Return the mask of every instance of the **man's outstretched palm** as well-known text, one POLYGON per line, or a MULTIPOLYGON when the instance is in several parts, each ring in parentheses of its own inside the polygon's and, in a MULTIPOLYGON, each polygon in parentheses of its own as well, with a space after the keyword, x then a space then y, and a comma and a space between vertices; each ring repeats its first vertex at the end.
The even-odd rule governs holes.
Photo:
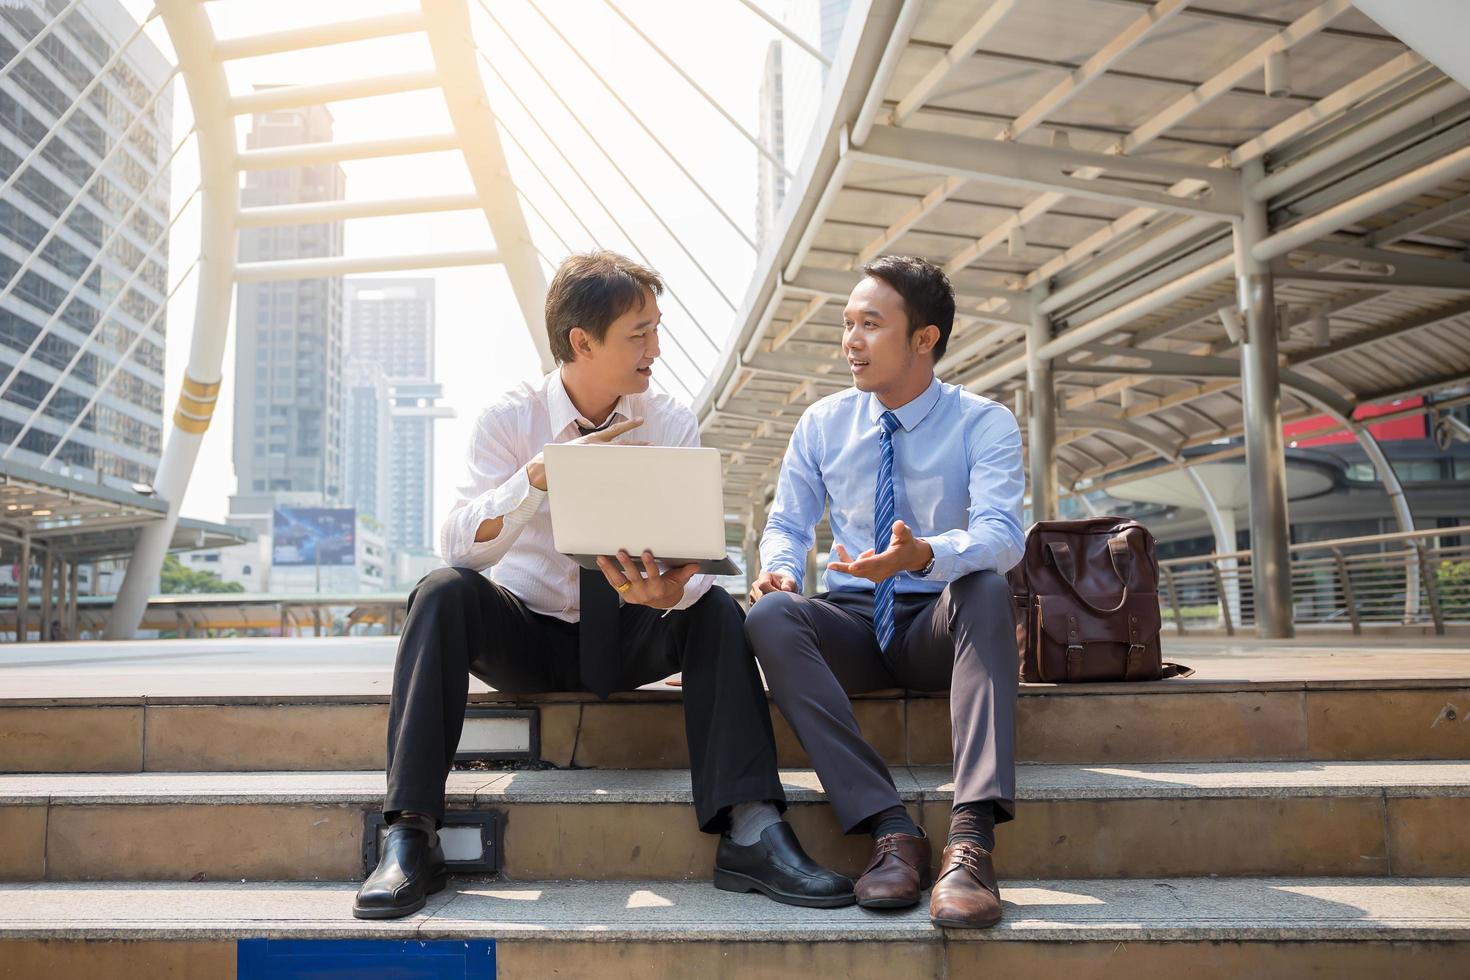
POLYGON ((871 547, 852 559, 842 544, 835 545, 839 560, 829 563, 827 568, 877 583, 905 571, 919 571, 929 563, 933 553, 927 541, 916 538, 902 519, 893 523, 889 545, 881 554, 871 547))

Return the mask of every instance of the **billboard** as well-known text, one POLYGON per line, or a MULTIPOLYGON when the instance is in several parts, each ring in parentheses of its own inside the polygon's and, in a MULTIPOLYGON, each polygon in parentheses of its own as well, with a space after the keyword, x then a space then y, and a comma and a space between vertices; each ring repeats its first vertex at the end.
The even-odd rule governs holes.
POLYGON ((355 508, 276 507, 272 516, 272 562, 274 566, 351 566, 355 564, 355 508))
MULTIPOLYGON (((1425 415, 1410 415, 1380 423, 1368 423, 1368 431, 1381 442, 1424 439, 1428 437, 1425 415)), ((1411 397, 1387 403, 1360 405, 1354 413, 1355 421, 1366 421, 1376 416, 1422 406, 1425 400, 1421 397, 1411 397)), ((1307 448, 1325 445, 1355 443, 1355 438, 1350 432, 1340 431, 1334 433, 1302 439, 1293 443, 1296 447, 1307 448)), ((1331 420, 1324 415, 1288 423, 1282 427, 1286 440, 1291 441, 1295 433, 1316 431, 1330 424, 1331 420)))

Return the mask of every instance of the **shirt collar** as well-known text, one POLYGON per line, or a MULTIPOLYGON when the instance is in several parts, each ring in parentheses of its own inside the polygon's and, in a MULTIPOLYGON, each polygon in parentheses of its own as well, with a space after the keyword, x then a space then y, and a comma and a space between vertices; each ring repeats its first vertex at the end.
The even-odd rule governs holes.
MULTIPOLYGON (((942 393, 941 383, 935 375, 925 391, 904 405, 893 411, 905 431, 912 431, 922 422, 938 403, 942 393)), ((876 424, 886 409, 872 392, 867 394, 869 420, 876 424)))
MULTIPOLYGON (((574 424, 591 427, 601 425, 604 420, 590 420, 582 417, 575 407, 564 385, 559 366, 546 376, 546 396, 549 421, 553 434, 558 434, 574 424)), ((624 420, 634 418, 631 396, 625 394, 620 397, 613 410, 613 416, 621 416, 624 420)))

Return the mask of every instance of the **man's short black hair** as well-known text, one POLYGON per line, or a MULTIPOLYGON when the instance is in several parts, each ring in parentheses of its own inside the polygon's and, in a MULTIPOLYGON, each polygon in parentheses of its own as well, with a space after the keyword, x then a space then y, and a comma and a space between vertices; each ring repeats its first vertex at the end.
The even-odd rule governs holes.
POLYGON ((576 357, 570 339, 571 329, 579 326, 600 343, 611 324, 628 311, 643 306, 645 289, 658 296, 664 291, 663 281, 657 273, 619 254, 604 249, 588 253, 571 255, 562 262, 548 288, 545 306, 545 318, 551 352, 558 363, 572 362, 576 357))
POLYGON ((864 275, 882 280, 899 293, 904 302, 908 318, 909 336, 931 324, 938 328, 940 336, 932 352, 936 364, 944 355, 953 326, 955 311, 955 300, 952 286, 943 269, 924 259, 914 256, 884 255, 863 266, 864 275))

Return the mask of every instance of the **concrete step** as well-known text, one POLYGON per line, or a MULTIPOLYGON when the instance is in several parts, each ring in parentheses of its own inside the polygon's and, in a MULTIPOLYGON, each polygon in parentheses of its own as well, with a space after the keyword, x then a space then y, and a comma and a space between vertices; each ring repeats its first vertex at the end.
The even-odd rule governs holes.
POLYGON ((12 977, 235 977, 240 945, 248 941, 320 940, 312 949, 330 957, 328 941, 376 939, 416 944, 434 940, 495 941, 495 975, 502 980, 556 976, 609 978, 833 976, 865 980, 901 974, 906 977, 1065 976, 1126 980, 1149 975, 1215 980, 1240 977, 1439 978, 1463 975, 1470 944, 1470 882, 1455 879, 1208 879, 1020 880, 1002 883, 1007 918, 995 929, 977 932, 932 927, 925 906, 902 912, 795 909, 752 895, 720 893, 705 883, 627 881, 599 883, 454 881, 417 916, 372 924, 349 917, 354 885, 346 882, 233 884, 57 883, 0 886, 0 972, 12 977))
MULTIPOLYGON (((1458 834, 1470 821, 1470 762, 1229 763, 1093 767, 1032 764, 1018 768, 1018 820, 1001 829, 998 867, 1002 876, 1089 878, 1218 875, 1322 875, 1389 876, 1470 875, 1470 854, 1458 834)), ((343 773, 59 774, 0 777, 0 878, 11 880, 143 879, 160 880, 343 880, 363 875, 365 829, 382 804, 382 773, 343 773)), ((687 771, 458 772, 449 781, 450 825, 465 823, 465 811, 494 811, 504 818, 500 838, 487 846, 500 852, 504 876, 516 880, 702 879, 711 876, 715 840, 694 827, 687 771)), ((865 836, 841 836, 813 771, 784 771, 791 821, 814 858, 851 875, 862 870, 871 844, 865 836)), ((944 837, 953 794, 948 769, 912 767, 893 771, 900 793, 935 839, 944 837)))
MULTIPOLYGON (((1189 678, 1149 684, 1023 685, 1017 720, 1019 757, 1024 762, 1055 763, 1421 759, 1470 759, 1470 679, 1334 679, 1291 681, 1212 680, 1189 678)), ((140 696, 124 698, 12 698, 0 701, 0 772, 150 772, 380 769, 384 766, 387 696, 288 694, 269 696, 140 696)), ((584 695, 509 696, 488 692, 472 694, 462 748, 535 758, 559 767, 630 769, 686 768, 688 763, 679 691, 660 685, 602 702, 584 695)), ((938 765, 950 762, 949 698, 892 691, 857 697, 854 710, 865 735, 890 765, 938 765)), ((779 711, 772 709, 780 761, 792 769, 811 765, 779 711)))

